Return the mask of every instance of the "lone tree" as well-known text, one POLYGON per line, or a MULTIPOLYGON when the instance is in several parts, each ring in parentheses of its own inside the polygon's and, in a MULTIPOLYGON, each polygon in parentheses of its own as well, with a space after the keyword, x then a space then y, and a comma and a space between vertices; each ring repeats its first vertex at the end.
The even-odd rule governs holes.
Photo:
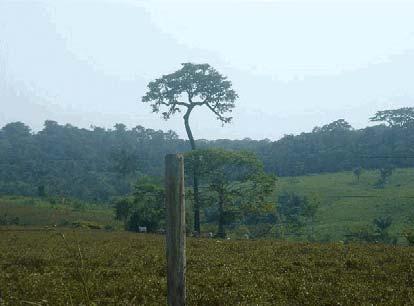
POLYGON ((363 170, 362 167, 358 167, 354 169, 353 172, 354 175, 357 181, 358 184, 360 182, 360 178, 363 170))
MULTIPOLYGON (((227 117, 226 113, 231 112, 235 105, 235 101, 238 97, 237 93, 232 89, 232 83, 224 76, 208 64, 203 64, 183 63, 182 68, 175 72, 161 77, 153 81, 148 84, 148 91, 142 98, 142 102, 151 104, 153 113, 158 113, 162 111, 163 118, 166 120, 177 113, 184 113, 183 117, 186 131, 191 145, 191 150, 196 150, 196 144, 191 130, 189 121, 192 111, 199 106, 204 106, 210 111, 216 115, 217 119, 223 123, 230 123, 233 117, 227 117)), ((194 230, 200 233, 200 206, 197 171, 197 166, 195 166, 193 174, 194 202, 194 230)))

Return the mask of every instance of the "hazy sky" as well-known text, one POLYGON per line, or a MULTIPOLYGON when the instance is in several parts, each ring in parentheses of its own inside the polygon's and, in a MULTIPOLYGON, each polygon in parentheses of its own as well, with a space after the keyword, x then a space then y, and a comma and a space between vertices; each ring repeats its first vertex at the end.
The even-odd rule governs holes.
POLYGON ((376 110, 414 105, 414 1, 312 1, 308 0, 270 1, 140 1, 130 0, 96 1, 73 1, 46 0, 40 1, 0 0, 0 126, 11 121, 24 121, 36 130, 41 129, 44 120, 49 119, 84 127, 92 125, 111 127, 117 122, 122 122, 131 127, 138 125, 156 129, 172 129, 185 136, 182 119, 178 117, 166 122, 159 115, 150 113, 150 106, 139 102, 147 83, 154 78, 180 68, 182 62, 209 63, 229 77, 240 96, 234 115, 234 123, 223 127, 203 108, 194 113, 192 124, 196 138, 265 138, 276 139, 286 134, 309 131, 314 127, 343 117, 357 128, 369 125, 368 119, 376 110))

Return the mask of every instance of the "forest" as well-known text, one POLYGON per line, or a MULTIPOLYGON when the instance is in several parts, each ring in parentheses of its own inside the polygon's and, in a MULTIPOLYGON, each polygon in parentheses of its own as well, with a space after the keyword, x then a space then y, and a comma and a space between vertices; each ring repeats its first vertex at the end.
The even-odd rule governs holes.
MULTIPOLYGON (((0 194, 28 195, 32 196, 42 194, 71 197, 94 202, 107 202, 116 197, 130 194, 138 178, 145 176, 163 176, 165 154, 191 151, 189 142, 180 138, 174 131, 165 131, 149 129, 139 126, 129 129, 124 124, 118 123, 111 130, 93 126, 89 129, 79 128, 69 124, 61 125, 54 121, 48 120, 41 131, 33 132, 30 127, 21 122, 8 123, 0 129, 0 194)), ((371 119, 382 124, 354 130, 345 120, 341 119, 298 135, 286 135, 277 141, 244 139, 240 140, 196 140, 197 146, 202 149, 217 148, 233 151, 244 151, 254 153, 263 164, 264 170, 267 174, 283 177, 335 172, 359 169, 403 168, 414 166, 414 145, 413 108, 408 108, 386 112, 380 111, 371 119)))

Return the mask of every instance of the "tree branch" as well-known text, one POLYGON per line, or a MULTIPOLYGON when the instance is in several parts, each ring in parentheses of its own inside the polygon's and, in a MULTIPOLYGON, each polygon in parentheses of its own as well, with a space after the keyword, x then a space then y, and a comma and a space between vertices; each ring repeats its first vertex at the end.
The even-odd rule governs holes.
POLYGON ((227 123, 230 122, 231 118, 232 117, 225 117, 222 115, 214 108, 207 102, 203 102, 203 104, 207 105, 207 106, 218 118, 220 120, 223 122, 227 123))
POLYGON ((175 105, 179 105, 187 107, 190 107, 190 104, 188 103, 177 101, 169 102, 159 101, 158 103, 162 105, 168 106, 169 107, 175 105))

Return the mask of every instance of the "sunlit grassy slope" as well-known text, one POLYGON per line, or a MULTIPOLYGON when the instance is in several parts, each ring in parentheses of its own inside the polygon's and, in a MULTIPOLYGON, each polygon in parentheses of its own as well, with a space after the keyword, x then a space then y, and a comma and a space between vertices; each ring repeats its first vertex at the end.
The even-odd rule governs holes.
POLYGON ((310 197, 316 197, 320 199, 320 206, 317 214, 315 230, 319 237, 327 236, 333 239, 342 239, 347 229, 371 225, 374 218, 385 216, 391 216, 394 221, 389 231, 395 235, 399 235, 403 229, 414 225, 414 169, 396 169, 384 189, 378 189, 374 187, 379 175, 379 171, 364 171, 358 183, 352 172, 343 172, 339 173, 311 175, 299 177, 279 178, 277 193, 284 190, 297 192, 310 197))
MULTIPOLYGON (((399 236, 399 242, 406 242, 401 236, 403 229, 414 228, 414 169, 396 169, 383 190, 373 187, 379 176, 378 171, 364 171, 358 183, 352 172, 348 172, 279 178, 277 185, 277 194, 283 191, 294 191, 312 198, 317 198, 320 202, 315 224, 315 236, 317 240, 342 240, 349 230, 363 228, 371 225, 374 218, 390 216, 394 220, 389 232, 395 236, 399 236)), ((51 225, 66 226, 78 221, 94 222, 102 226, 109 225, 115 228, 122 228, 121 224, 114 221, 114 213, 112 207, 103 205, 91 206, 86 204, 68 200, 64 204, 60 198, 53 204, 48 200, 32 198, 3 196, 0 200, 0 219, 6 215, 10 218, 19 217, 19 225, 32 226, 40 226, 51 225)))

